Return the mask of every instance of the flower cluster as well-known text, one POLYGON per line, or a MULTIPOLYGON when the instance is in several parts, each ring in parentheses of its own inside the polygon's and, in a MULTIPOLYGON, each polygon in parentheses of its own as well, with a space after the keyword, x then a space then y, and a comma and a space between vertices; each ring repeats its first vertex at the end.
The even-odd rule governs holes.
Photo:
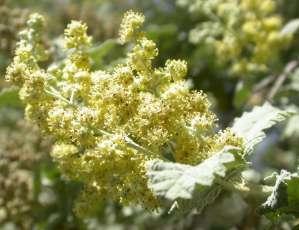
POLYGON ((2 110, 0 112, 1 116, 0 125, 0 190, 0 227, 8 223, 12 223, 20 229, 30 229, 33 219, 32 209, 35 204, 34 195, 34 187, 33 175, 35 167, 45 155, 46 151, 50 149, 48 141, 42 141, 38 128, 20 118, 20 114, 16 111, 12 110, 2 110))
POLYGON ((189 8, 189 11, 196 15, 200 15, 200 22, 194 29, 190 31, 189 38, 192 43, 207 46, 212 49, 217 59, 220 63, 229 65, 232 73, 238 75, 249 74, 268 71, 270 67, 273 67, 277 60, 280 52, 289 44, 292 38, 290 35, 281 34, 282 24, 282 20, 280 16, 275 14, 276 8, 276 4, 275 0, 266 0, 262 1, 254 0, 193 0, 189 1, 183 0, 177 0, 178 4, 189 8))
POLYGON ((24 27, 28 14, 27 10, 24 10, 16 8, 12 8, 12 9, 7 6, 8 5, 5 0, 1 0, 3 1, 0 1, 0 16, 1 14, 0 23, 0 48, 1 52, 2 52, 9 56, 13 55, 13 51, 15 47, 15 43, 17 39, 17 34, 20 29, 24 27))
POLYGON ((194 165, 205 159, 225 145, 240 146, 243 142, 228 129, 215 134, 216 116, 210 111, 208 99, 204 93, 190 90, 190 83, 184 79, 187 73, 187 62, 180 60, 167 60, 164 67, 153 68, 153 60, 158 54, 157 45, 140 31, 144 18, 141 14, 130 11, 125 14, 120 29, 120 38, 123 43, 130 41, 133 45, 124 62, 110 71, 91 70, 88 52, 91 45, 91 38, 86 34, 87 26, 79 21, 72 21, 65 31, 65 45, 67 56, 63 63, 58 66, 54 63, 45 70, 38 65, 48 53, 40 46, 44 21, 40 15, 32 14, 28 22, 28 28, 21 33, 21 40, 18 44, 14 61, 8 68, 6 79, 21 87, 20 96, 26 104, 26 116, 37 123, 43 131, 52 135, 57 140, 52 155, 65 175, 69 178, 82 181, 86 186, 77 207, 80 213, 85 213, 94 206, 96 200, 110 198, 125 204, 136 203, 150 209, 158 207, 160 203, 147 186, 145 164, 149 159, 159 158, 194 165))
POLYGON ((4 79, 5 70, 10 61, 14 53, 15 45, 17 41, 18 32, 24 27, 26 23, 26 19, 28 15, 28 11, 24 9, 12 8, 8 7, 8 2, 4 0, 0 0, 0 16, 1 14, 0 21, 0 61, 0 88, 6 87, 6 83, 4 79))

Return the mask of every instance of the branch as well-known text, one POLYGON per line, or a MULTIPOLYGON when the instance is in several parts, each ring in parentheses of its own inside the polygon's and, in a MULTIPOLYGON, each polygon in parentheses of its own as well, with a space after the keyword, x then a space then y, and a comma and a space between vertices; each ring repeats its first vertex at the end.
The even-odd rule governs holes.
POLYGON ((289 62, 285 68, 282 74, 278 76, 273 86, 267 96, 267 100, 271 101, 274 97, 278 91, 279 89, 282 85, 291 72, 292 72, 298 67, 299 63, 297 60, 292 60, 294 61, 289 62))

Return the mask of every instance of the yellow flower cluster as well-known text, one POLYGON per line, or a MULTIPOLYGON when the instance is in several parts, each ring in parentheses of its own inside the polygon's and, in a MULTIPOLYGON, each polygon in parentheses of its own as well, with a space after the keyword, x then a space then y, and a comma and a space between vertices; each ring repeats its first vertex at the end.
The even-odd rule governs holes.
POLYGON ((99 199, 111 198, 124 204, 133 203, 141 204, 148 209, 159 207, 159 202, 148 188, 145 167, 147 161, 154 158, 171 159, 175 161, 192 165, 197 164, 225 145, 241 146, 241 140, 233 135, 230 130, 214 133, 216 117, 209 109, 209 103, 204 93, 190 90, 190 84, 184 78, 187 73, 187 63, 181 60, 167 60, 164 67, 154 68, 152 64, 153 60, 158 54, 156 44, 139 31, 144 20, 141 14, 130 11, 125 14, 120 29, 121 42, 131 41, 134 45, 127 55, 125 63, 117 66, 111 71, 91 70, 88 50, 91 45, 91 39, 86 33, 86 25, 76 21, 71 22, 65 31, 65 41, 67 57, 62 66, 53 64, 45 70, 38 65, 47 52, 41 48, 43 18, 35 14, 31 16, 28 22, 28 29, 22 32, 22 38, 18 45, 15 58, 7 71, 7 79, 21 87, 20 96, 26 104, 26 116, 36 122, 42 129, 56 138, 56 145, 51 154, 67 177, 84 182, 86 188, 77 207, 80 213, 86 213, 94 204, 95 197, 99 199))
POLYGON ((238 75, 243 75, 268 71, 270 67, 274 65, 277 61, 279 53, 289 44, 292 38, 291 35, 284 35, 280 33, 282 26, 282 19, 279 15, 275 14, 276 8, 276 0, 193 0, 189 1, 183 0, 178 0, 178 4, 184 6, 188 6, 190 11, 195 14, 204 15, 206 19, 200 22, 197 27, 190 31, 190 42, 197 44, 210 46, 214 51, 215 55, 220 63, 229 65, 232 73, 238 75))

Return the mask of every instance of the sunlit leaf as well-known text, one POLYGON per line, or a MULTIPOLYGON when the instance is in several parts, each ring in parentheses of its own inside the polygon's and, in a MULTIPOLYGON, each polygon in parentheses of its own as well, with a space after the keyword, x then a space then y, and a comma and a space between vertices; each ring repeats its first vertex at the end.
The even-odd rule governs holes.
POLYGON ((169 200, 175 200, 179 198, 186 199, 191 199, 196 189, 197 190, 202 191, 211 186, 215 183, 215 178, 217 177, 224 178, 228 169, 231 169, 235 162, 235 157, 234 153, 237 149, 230 147, 226 147, 226 148, 207 159, 198 165, 194 166, 176 163, 166 162, 159 160, 150 161, 147 165, 147 173, 149 180, 149 186, 156 195, 163 197, 169 200))
POLYGON ((244 138, 245 142, 245 146, 246 150, 245 153, 249 153, 252 152, 253 148, 264 139, 266 135, 264 131, 270 128, 276 124, 284 120, 292 114, 291 112, 281 110, 272 106, 268 103, 266 103, 262 106, 258 106, 253 108, 252 112, 246 112, 239 118, 235 119, 232 129, 237 135, 244 138))
POLYGON ((299 28, 299 19, 294 19, 292 20, 285 25, 281 31, 281 33, 282 35, 293 34, 297 32, 299 28))

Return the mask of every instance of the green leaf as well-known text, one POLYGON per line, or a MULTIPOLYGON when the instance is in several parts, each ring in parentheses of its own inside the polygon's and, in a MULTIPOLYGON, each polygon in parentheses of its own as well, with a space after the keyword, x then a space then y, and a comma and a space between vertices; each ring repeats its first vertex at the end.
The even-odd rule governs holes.
POLYGON ((109 39, 97 46, 93 47, 89 50, 90 57, 96 62, 100 62, 101 63, 103 58, 109 54, 118 44, 116 39, 109 39))
POLYGON ((294 215, 298 217, 299 215, 299 178, 298 173, 291 173, 285 170, 281 170, 280 174, 276 176, 276 181, 272 192, 265 202, 262 204, 261 209, 262 213, 267 214, 274 214, 274 218, 276 218, 282 214, 289 214, 294 215))
MULTIPOLYGON (((194 166, 176 163, 165 162, 161 160, 157 160, 149 161, 147 165, 147 174, 149 181, 149 186, 156 195, 167 199, 173 201, 177 199, 190 199, 193 197, 195 190, 203 192, 215 183, 215 178, 218 177, 224 178, 226 176, 227 170, 232 169, 236 159, 234 152, 238 150, 233 147, 227 147, 215 154, 198 165, 194 166)), ((206 199, 203 196, 202 199, 206 199)))
POLYGON ((250 85, 245 83, 244 81, 239 81, 235 90, 235 93, 233 103, 236 108, 241 108, 245 103, 248 99, 251 94, 251 87, 250 85))
POLYGON ((174 24, 168 24, 164 25, 149 25, 146 30, 147 30, 147 34, 151 39, 156 40, 157 40, 162 37, 168 37, 175 36, 175 33, 176 35, 178 29, 176 25, 174 24))
POLYGON ((291 173, 285 170, 281 170, 281 173, 278 175, 276 175, 276 181, 274 187, 273 185, 273 190, 271 194, 269 195, 267 199, 262 205, 264 208, 268 208, 272 209, 276 207, 282 205, 279 203, 285 203, 285 201, 282 202, 282 200, 284 200, 285 195, 282 196, 280 195, 285 193, 284 184, 285 186, 286 180, 292 179, 291 178, 291 173))
POLYGON ((293 34, 297 32, 299 28, 299 19, 294 19, 290 21, 283 27, 282 31, 281 29, 281 34, 284 35, 293 34))
POLYGON ((292 114, 291 112, 281 110, 272 106, 268 103, 266 103, 262 106, 258 106, 253 108, 252 112, 246 112, 239 118, 235 119, 234 123, 232 127, 233 132, 239 136, 244 138, 245 142, 245 154, 248 154, 252 152, 254 147, 264 139, 266 135, 264 131, 265 130, 284 120, 292 114))
POLYGON ((11 87, 12 88, 7 88, 3 89, 0 93, 0 108, 3 107, 11 107, 18 108, 22 107, 22 103, 20 99, 19 98, 18 93, 18 89, 11 87))

